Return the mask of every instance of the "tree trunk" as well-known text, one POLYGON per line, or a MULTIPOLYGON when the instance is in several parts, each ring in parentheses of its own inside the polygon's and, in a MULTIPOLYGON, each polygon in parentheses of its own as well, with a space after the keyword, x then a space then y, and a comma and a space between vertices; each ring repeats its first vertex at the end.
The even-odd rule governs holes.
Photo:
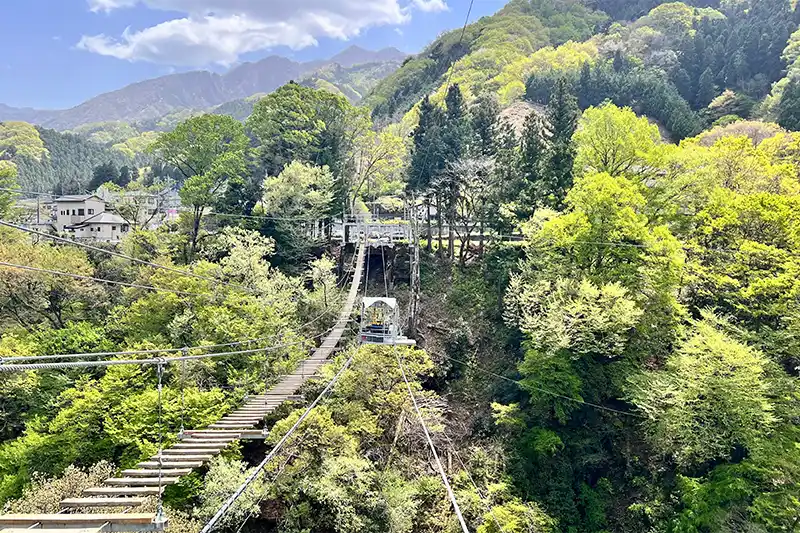
POLYGON ((453 262, 455 255, 454 256, 455 234, 455 230, 454 226, 456 222, 455 218, 455 206, 454 208, 455 201, 451 199, 448 206, 448 217, 449 221, 448 232, 448 255, 450 262, 453 262))
POLYGON ((202 208, 195 207, 194 212, 194 216, 192 230, 190 252, 190 259, 194 258, 196 250, 198 237, 202 213, 202 208))
POLYGON ((479 229, 480 233, 479 240, 479 257, 483 259, 484 253, 484 231, 485 231, 483 214, 481 215, 479 229))
POLYGON ((427 218, 426 222, 427 228, 427 240, 426 249, 429 254, 432 250, 432 238, 431 215, 431 208, 430 199, 426 197, 425 201, 427 213, 427 218))
POLYGON ((438 245, 437 254, 441 257, 443 254, 443 248, 442 233, 443 233, 442 220, 441 197, 437 194, 436 198, 437 218, 437 233, 438 245))

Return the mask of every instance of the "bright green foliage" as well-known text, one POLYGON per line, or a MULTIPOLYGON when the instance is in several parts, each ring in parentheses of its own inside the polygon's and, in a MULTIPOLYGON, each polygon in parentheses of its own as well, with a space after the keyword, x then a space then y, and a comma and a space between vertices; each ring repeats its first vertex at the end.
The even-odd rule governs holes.
POLYGON ((6 161, 0 161, 0 218, 6 218, 11 214, 15 201, 16 196, 13 190, 17 188, 17 168, 13 163, 6 161))
POLYGON ((556 530, 556 521, 545 514, 538 505, 515 500, 499 506, 492 507, 484 516, 484 523, 477 529, 477 533, 526 533, 530 532, 541 533, 547 533, 556 530))
POLYGON ((612 283, 598 288, 587 280, 577 283, 564 280, 558 280, 554 283, 543 281, 531 287, 526 287, 516 303, 521 306, 520 329, 530 337, 530 345, 536 350, 555 352, 567 349, 575 358, 588 354, 597 354, 611 358, 621 355, 626 345, 627 338, 643 313, 623 287, 612 283))
POLYGON ((201 228, 201 223, 205 209, 214 204, 219 194, 223 192, 228 184, 241 178, 245 172, 245 154, 250 142, 241 123, 230 117, 215 115, 202 115, 180 123, 172 132, 163 134, 159 138, 151 147, 161 159, 179 169, 185 178, 180 194, 182 204, 190 209, 190 255, 195 253, 201 228))
MULTIPOLYGON (((216 456, 209 465, 199 497, 200 504, 195 511, 195 516, 204 522, 210 520, 226 500, 245 480, 251 471, 244 462, 216 456)), ((245 521, 251 513, 257 513, 259 506, 259 495, 265 490, 263 478, 258 478, 234 505, 231 511, 224 516, 220 523, 220 527, 237 527, 245 521)))
POLYGON ((7 159, 16 155, 23 156, 40 162, 50 154, 44 144, 37 130, 33 125, 23 122, 6 122, 0 124, 0 155, 7 159))
POLYGON ((276 177, 268 178, 264 185, 265 193, 263 201, 265 210, 268 214, 286 217, 299 217, 303 216, 309 218, 322 217, 329 211, 333 198, 333 190, 334 182, 333 177, 328 167, 315 167, 295 161, 290 164, 276 177))
POLYGON ((654 447, 661 452, 675 458, 680 466, 688 467, 710 461, 730 458, 739 446, 752 453, 758 452, 762 441, 769 438, 777 423, 768 360, 763 354, 730 338, 715 326, 713 316, 695 324, 693 330, 667 361, 664 370, 645 374, 634 379, 631 386, 632 401, 648 416, 649 436, 654 447))
POLYGON ((101 122, 86 124, 79 126, 70 132, 87 137, 89 140, 102 145, 115 145, 126 142, 127 140, 139 136, 139 131, 128 122, 111 122, 101 122))
MULTIPOLYGON (((101 312, 104 302, 104 293, 96 285, 89 282, 56 275, 36 273, 17 269, 5 268, 0 270, 0 315, 3 319, 13 321, 24 327, 32 327, 45 321, 58 329, 64 327, 69 320, 90 318, 93 313, 101 312)), ((46 244, 34 245, 18 234, 5 232, 0 240, 0 257, 4 262, 92 276, 93 269, 84 253, 76 248, 52 246, 46 244)))
POLYGON ((576 168, 578 172, 605 172, 613 176, 642 177, 652 173, 654 160, 659 154, 660 135, 657 127, 649 123, 646 118, 639 117, 629 108, 619 108, 610 103, 600 107, 587 109, 584 113, 574 137, 577 147, 576 168))

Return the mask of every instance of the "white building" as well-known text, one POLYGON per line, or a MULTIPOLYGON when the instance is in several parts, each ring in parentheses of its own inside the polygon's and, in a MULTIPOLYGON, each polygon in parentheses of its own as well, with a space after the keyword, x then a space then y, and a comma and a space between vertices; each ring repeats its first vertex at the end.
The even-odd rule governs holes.
POLYGON ((106 211, 106 202, 95 194, 89 195, 68 195, 57 198, 55 202, 56 224, 55 222, 56 231, 60 233, 65 231, 67 226, 74 226, 80 224, 89 218, 106 211))
POLYGON ((91 217, 87 218, 80 223, 66 226, 64 231, 80 241, 80 239, 93 240, 107 242, 119 242, 130 230, 128 222, 117 214, 110 212, 101 212, 91 217))

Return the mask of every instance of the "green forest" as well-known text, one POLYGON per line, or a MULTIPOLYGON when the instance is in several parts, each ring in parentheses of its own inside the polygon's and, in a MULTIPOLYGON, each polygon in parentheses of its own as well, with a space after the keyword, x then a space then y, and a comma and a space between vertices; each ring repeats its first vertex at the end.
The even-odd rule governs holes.
MULTIPOLYGON (((800 11, 790 0, 704 0, 666 3, 655 0, 512 0, 495 14, 445 33, 387 77, 356 100, 323 84, 294 83, 213 113, 183 118, 167 131, 132 131, 117 123, 65 134, 20 123, 0 124, 0 304, 0 509, 4 513, 56 513, 61 499, 74 496, 178 441, 181 428, 204 427, 272 386, 304 358, 336 320, 349 288, 356 250, 336 243, 329 226, 343 214, 413 216, 414 237, 390 250, 395 261, 419 251, 419 285, 373 254, 359 295, 397 297, 405 332, 417 342, 415 349, 357 343, 357 312, 343 348, 301 392, 267 418, 265 442, 241 441, 166 489, 162 498, 171 533, 197 533, 289 429, 301 422, 281 453, 218 524, 218 530, 287 533, 663 533, 790 533, 800 530, 800 11), (179 188, 180 217, 153 229, 135 229, 120 243, 84 248, 19 231, 21 190, 77 192, 111 181, 121 192, 153 191, 166 181, 179 188), (153 364, 5 371, 2 366, 42 356, 113 354, 122 359, 147 359, 146 351, 222 352, 218 345, 245 343, 250 352, 168 366, 162 376, 153 364), (352 362, 306 418, 300 416, 351 357, 352 362), (454 493, 449 496, 428 446, 428 433, 454 493)), ((152 512, 163 502, 153 496, 144 506, 152 512)))

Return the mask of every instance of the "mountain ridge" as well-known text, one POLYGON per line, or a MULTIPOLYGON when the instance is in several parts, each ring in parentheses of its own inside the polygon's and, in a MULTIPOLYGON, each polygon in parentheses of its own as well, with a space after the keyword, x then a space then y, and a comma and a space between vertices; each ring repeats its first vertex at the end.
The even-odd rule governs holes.
POLYGON ((201 70, 166 75, 133 83, 116 90, 100 94, 68 109, 52 110, 13 107, 0 103, 0 121, 22 121, 59 130, 67 130, 86 124, 108 121, 124 121, 131 122, 152 120, 179 110, 212 108, 234 100, 243 99, 258 93, 269 93, 293 79, 299 79, 313 74, 317 70, 336 64, 345 67, 373 63, 400 63, 408 55, 395 48, 385 48, 374 52, 354 45, 326 60, 299 62, 281 56, 271 55, 254 62, 243 63, 222 74, 201 70))

